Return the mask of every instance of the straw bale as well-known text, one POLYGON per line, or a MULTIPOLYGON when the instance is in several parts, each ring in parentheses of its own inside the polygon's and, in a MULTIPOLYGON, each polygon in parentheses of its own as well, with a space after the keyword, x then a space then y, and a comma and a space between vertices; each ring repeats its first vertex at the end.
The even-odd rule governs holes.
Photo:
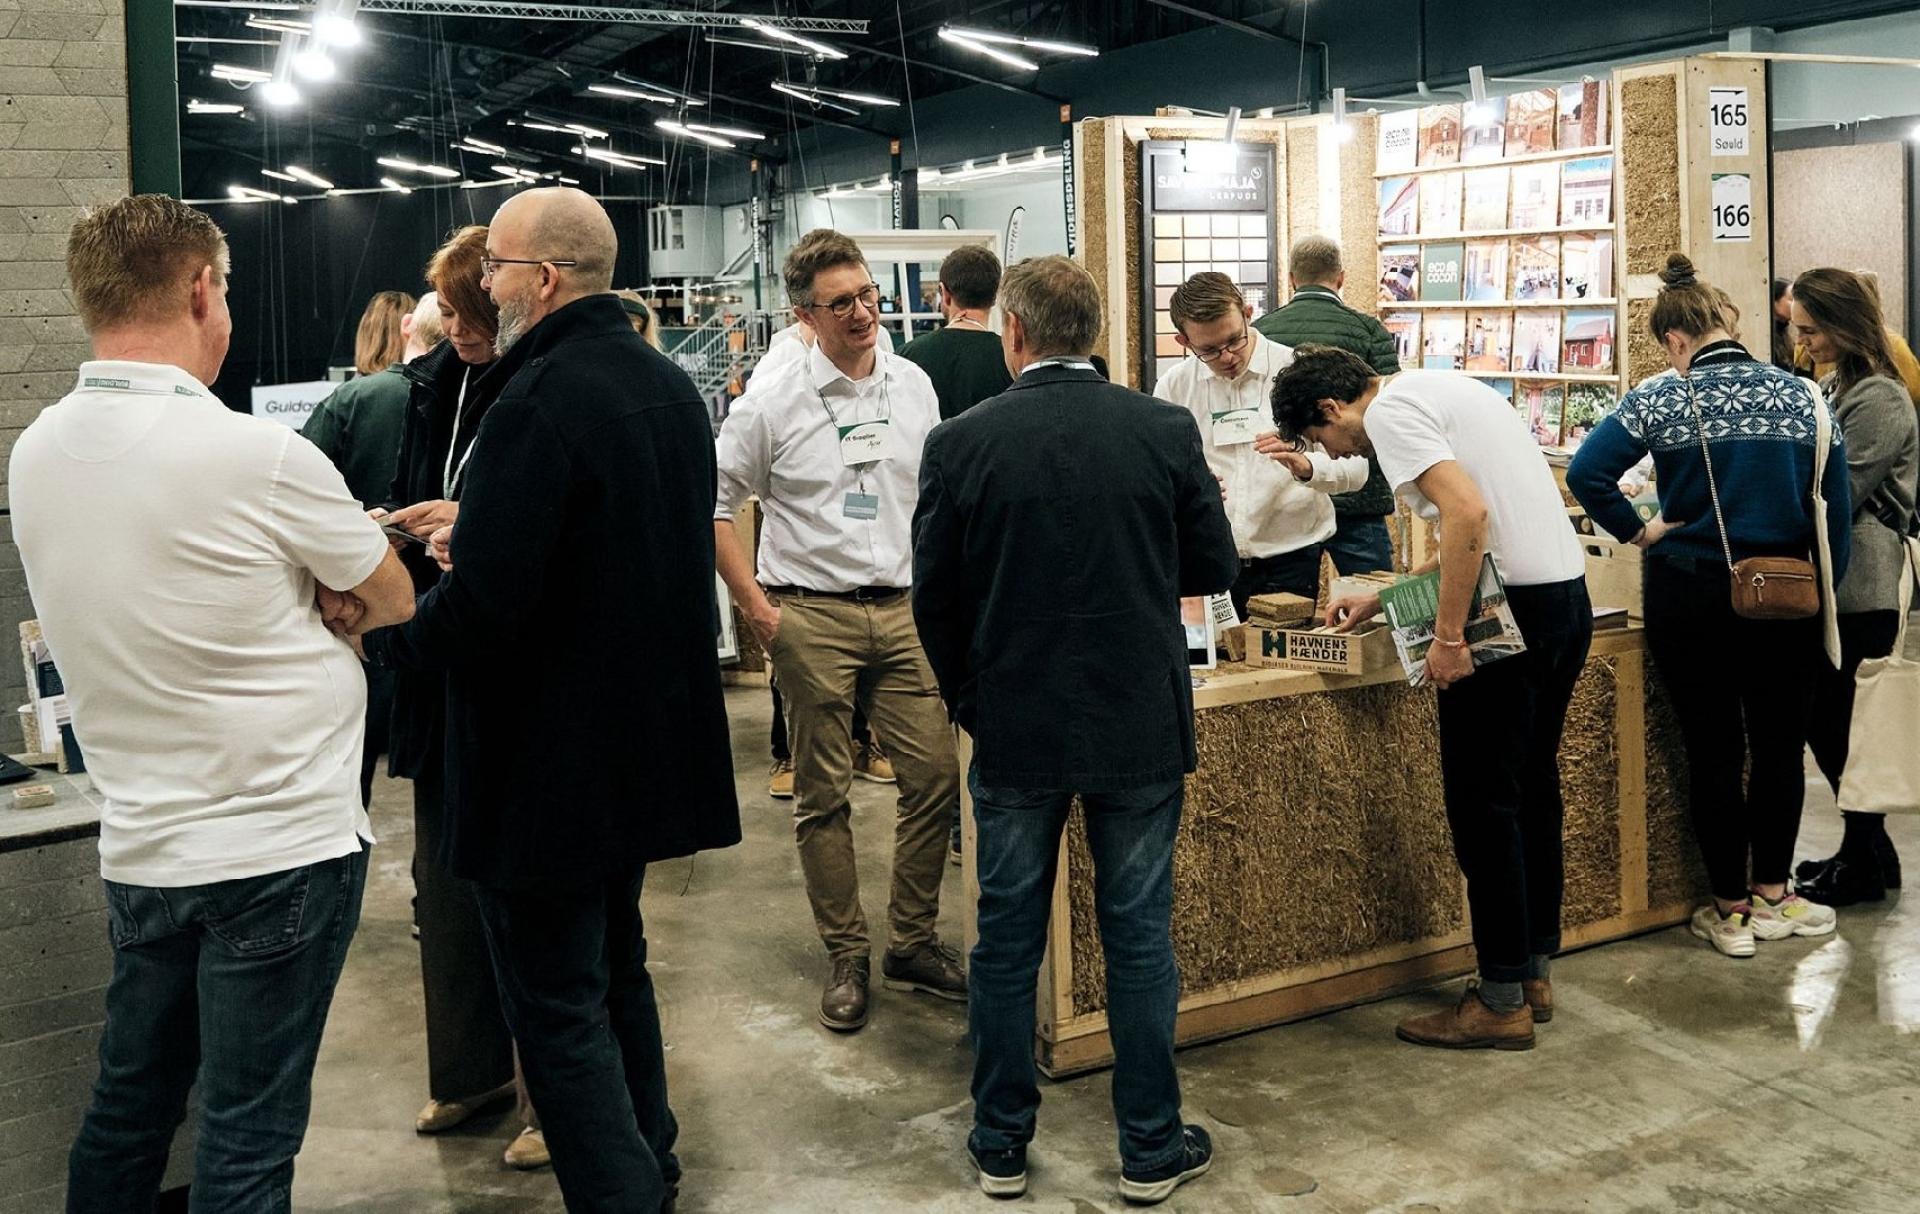
POLYGON ((1650 299, 1630 299, 1627 303, 1627 320, 1628 330, 1626 334, 1627 368, 1629 383, 1634 384, 1669 367, 1665 348, 1652 336, 1649 326, 1654 301, 1650 299))
POLYGON ((1664 266, 1668 254, 1684 247, 1681 220, 1677 77, 1658 75, 1629 80, 1622 85, 1622 126, 1619 143, 1624 174, 1623 198, 1627 275, 1653 274, 1664 266))
POLYGON ((1705 898, 1710 888, 1689 814, 1688 769, 1683 739, 1655 663, 1647 661, 1645 715, 1647 726, 1646 753, 1647 774, 1648 906, 1658 908, 1705 898))
POLYGON ((1287 230, 1294 239, 1309 232, 1321 231, 1319 208, 1319 186, 1318 129, 1311 125, 1301 124, 1287 130, 1285 151, 1288 167, 1285 182, 1285 203, 1287 210, 1287 230))
POLYGON ((1617 916, 1621 909, 1619 792, 1616 712, 1618 688, 1616 662, 1608 658, 1590 659, 1576 687, 1566 720, 1559 758, 1565 808, 1564 839, 1565 888, 1563 922, 1569 928, 1617 916))
POLYGON ((1379 265, 1378 207, 1379 201, 1374 171, 1378 116, 1369 114, 1348 117, 1353 139, 1341 146, 1340 215, 1340 238, 1344 264, 1350 269, 1341 294, 1350 307, 1370 315, 1377 315, 1380 308, 1376 273, 1368 272, 1379 265))

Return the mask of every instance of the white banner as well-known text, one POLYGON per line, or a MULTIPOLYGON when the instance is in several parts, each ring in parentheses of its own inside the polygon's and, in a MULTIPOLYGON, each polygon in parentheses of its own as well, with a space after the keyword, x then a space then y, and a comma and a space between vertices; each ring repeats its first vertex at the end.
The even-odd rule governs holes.
POLYGON ((1750 121, 1749 90, 1745 87, 1709 87, 1710 153, 1712 157, 1746 156, 1750 149, 1750 121))
POLYGON ((255 385, 251 390, 251 412, 255 415, 277 421, 297 430, 303 426, 319 403, 342 385, 326 380, 274 385, 255 385))
POLYGON ((1712 225, 1712 241, 1717 242, 1749 242, 1752 238, 1752 178, 1746 174, 1714 174, 1711 185, 1712 225))

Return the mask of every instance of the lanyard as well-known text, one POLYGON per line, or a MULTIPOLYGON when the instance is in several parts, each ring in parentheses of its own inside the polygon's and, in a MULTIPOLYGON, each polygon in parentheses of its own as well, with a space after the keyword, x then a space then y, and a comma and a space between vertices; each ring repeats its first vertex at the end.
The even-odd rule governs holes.
POLYGON ((470 366, 463 369, 463 375, 456 401, 456 407, 447 460, 443 473, 443 497, 447 500, 456 500, 456 491, 460 477, 472 452, 473 443, 469 442, 456 465, 454 455, 458 445, 464 401, 472 370, 470 366))
MULTIPOLYGON (((880 377, 882 405, 879 417, 874 419, 890 426, 891 406, 887 375, 884 369, 876 364, 876 372, 880 377)), ((821 388, 816 387, 816 394, 828 415, 837 443, 841 436, 837 413, 821 388)), ((858 492, 865 493, 865 476, 869 464, 857 465, 856 477, 858 492)))

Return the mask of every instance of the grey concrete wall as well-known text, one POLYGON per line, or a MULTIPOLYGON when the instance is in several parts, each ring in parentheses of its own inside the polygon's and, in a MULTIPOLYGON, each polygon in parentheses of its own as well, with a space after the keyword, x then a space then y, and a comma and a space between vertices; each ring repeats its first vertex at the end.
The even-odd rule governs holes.
MULTIPOLYGON (((0 0, 0 507, 6 507, 5 465, 17 435, 47 406, 69 391, 88 349, 63 279, 65 234, 82 207, 124 195, 129 189, 126 54, 122 0, 0 0)), ((9 520, 0 535, 0 749, 16 750, 21 740, 14 708, 25 701, 24 673, 15 654, 18 622, 32 615, 9 520)))

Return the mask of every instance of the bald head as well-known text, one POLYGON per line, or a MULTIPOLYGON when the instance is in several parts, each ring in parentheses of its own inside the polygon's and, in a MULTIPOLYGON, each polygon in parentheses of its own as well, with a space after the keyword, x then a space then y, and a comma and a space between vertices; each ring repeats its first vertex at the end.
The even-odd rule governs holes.
POLYGON ((580 190, 566 186, 529 190, 506 201, 490 224, 489 250, 496 256, 550 259, 577 263, 563 272, 565 298, 609 291, 618 242, 610 219, 597 200, 580 190))
POLYGON ((439 299, 436 292, 430 291, 422 296, 413 312, 402 320, 402 329, 405 340, 404 361, 411 361, 430 350, 445 338, 439 311, 439 299))

